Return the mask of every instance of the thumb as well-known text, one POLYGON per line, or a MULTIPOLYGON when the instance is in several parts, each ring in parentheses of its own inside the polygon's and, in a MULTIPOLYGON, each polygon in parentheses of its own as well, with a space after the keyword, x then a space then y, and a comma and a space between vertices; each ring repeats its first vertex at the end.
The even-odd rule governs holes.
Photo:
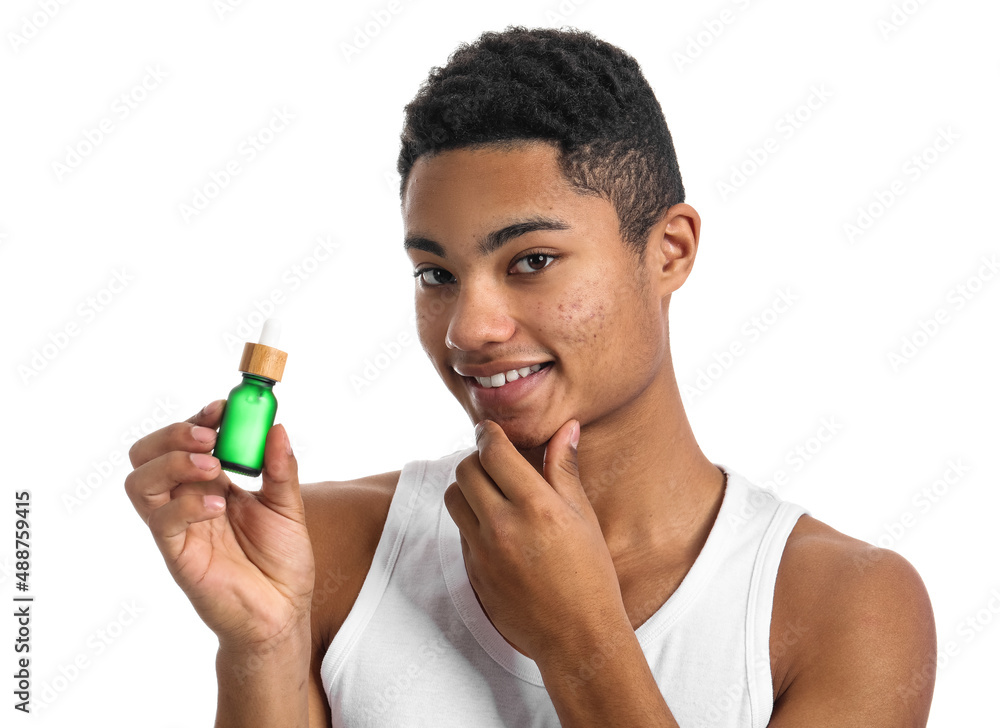
POLYGON ((265 499, 279 509, 289 509, 295 512, 302 512, 302 503, 298 480, 297 461, 292 452, 290 443, 284 426, 280 424, 272 427, 268 433, 265 445, 264 462, 262 473, 263 482, 261 492, 265 499))
POLYGON ((561 426, 546 444, 543 460, 543 476, 557 492, 572 503, 580 505, 579 498, 587 499, 579 477, 577 454, 577 445, 579 438, 580 426, 578 420, 573 419, 561 426))

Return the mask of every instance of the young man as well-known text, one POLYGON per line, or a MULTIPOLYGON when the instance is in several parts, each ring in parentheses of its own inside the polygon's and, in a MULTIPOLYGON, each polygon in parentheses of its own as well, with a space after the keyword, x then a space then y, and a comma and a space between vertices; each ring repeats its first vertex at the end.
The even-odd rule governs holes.
POLYGON ((654 95, 633 58, 587 33, 509 28, 460 47, 408 105, 399 163, 406 250, 414 266, 419 340, 442 379, 477 425, 476 447, 359 480, 302 486, 283 426, 268 434, 262 489, 252 494, 231 483, 211 453, 223 402, 136 442, 126 492, 150 528, 173 575, 218 638, 219 726, 848 726, 925 726, 936 659, 933 614, 922 580, 903 557, 843 535, 702 454, 683 410, 669 352, 668 304, 692 270, 699 239, 700 215, 687 204, 669 131, 654 95))

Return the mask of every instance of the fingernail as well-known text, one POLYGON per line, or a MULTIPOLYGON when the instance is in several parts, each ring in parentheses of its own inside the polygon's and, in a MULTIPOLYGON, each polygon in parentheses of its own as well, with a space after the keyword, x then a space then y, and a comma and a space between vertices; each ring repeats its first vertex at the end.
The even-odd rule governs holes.
POLYGON ((570 439, 570 443, 574 450, 576 450, 578 446, 580 435, 580 426, 579 421, 575 421, 573 426, 571 430, 570 439))
POLYGON ((205 470, 212 470, 218 462, 215 458, 207 454, 201 453, 190 453, 190 457, 193 463, 199 468, 205 470))
POLYGON ((215 413, 224 401, 225 400, 220 399, 212 402, 204 407, 202 412, 206 415, 211 415, 215 413))
POLYGON ((216 439, 216 433, 213 429, 200 426, 194 426, 192 429, 192 437, 200 442, 209 443, 216 439))
POLYGON ((293 455, 292 447, 287 432, 283 428, 285 440, 286 451, 289 456, 293 455))
POLYGON ((203 505, 209 510, 215 511, 222 510, 225 505, 225 498, 217 495, 205 495, 203 498, 203 505))

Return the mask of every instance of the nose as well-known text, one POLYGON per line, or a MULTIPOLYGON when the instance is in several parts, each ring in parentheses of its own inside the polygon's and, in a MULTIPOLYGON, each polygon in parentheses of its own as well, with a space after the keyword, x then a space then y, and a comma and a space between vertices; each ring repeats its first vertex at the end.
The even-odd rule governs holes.
POLYGON ((446 344, 448 348, 469 351, 476 350, 487 344, 507 341, 514 333, 515 325, 508 309, 508 304, 504 296, 479 288, 475 288, 467 285, 460 290, 452 311, 446 334, 446 344))

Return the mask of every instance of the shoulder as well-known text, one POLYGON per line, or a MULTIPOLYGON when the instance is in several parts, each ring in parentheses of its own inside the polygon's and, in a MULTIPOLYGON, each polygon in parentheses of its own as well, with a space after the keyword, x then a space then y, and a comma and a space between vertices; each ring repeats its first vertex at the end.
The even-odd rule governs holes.
POLYGON ((401 471, 397 470, 346 481, 330 481, 302 485, 301 489, 306 519, 314 554, 316 572, 312 608, 314 640, 324 651, 348 615, 360 591, 372 563, 401 471))
POLYGON ((936 638, 932 608, 925 585, 914 567, 900 554, 853 538, 804 513, 788 537, 776 579, 771 628, 771 648, 777 725, 792 725, 800 721, 825 722, 824 705, 835 705, 842 722, 849 715, 883 725, 924 725, 929 707, 936 661, 936 638))

